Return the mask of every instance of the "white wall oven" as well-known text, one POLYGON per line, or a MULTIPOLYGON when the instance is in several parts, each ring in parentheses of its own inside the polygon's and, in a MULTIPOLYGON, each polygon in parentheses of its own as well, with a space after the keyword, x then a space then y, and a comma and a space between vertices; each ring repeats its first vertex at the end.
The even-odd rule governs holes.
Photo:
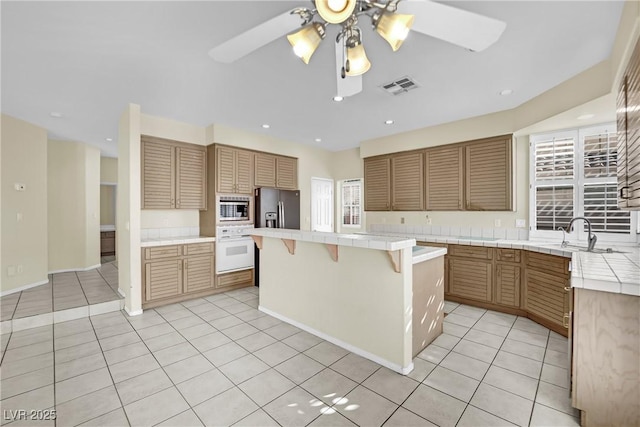
POLYGON ((251 222, 252 218, 251 212, 252 210, 251 196, 225 195, 219 195, 217 198, 217 203, 218 223, 225 223, 251 222))
POLYGON ((233 225, 231 226, 221 226, 216 228, 216 274, 220 274, 249 269, 254 268, 254 242, 249 234, 253 229, 253 225, 233 225))

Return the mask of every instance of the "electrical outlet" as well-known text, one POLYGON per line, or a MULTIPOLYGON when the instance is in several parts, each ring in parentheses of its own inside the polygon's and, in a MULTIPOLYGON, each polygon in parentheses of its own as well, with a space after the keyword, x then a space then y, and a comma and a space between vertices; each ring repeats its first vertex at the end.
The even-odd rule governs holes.
POLYGON ((23 219, 23 214, 21 213, 17 213, 16 216, 16 220, 17 222, 21 222, 23 219))
POLYGON ((405 224, 405 218, 403 217, 400 218, 400 223, 403 224, 405 224))
POLYGON ((501 220, 499 219, 495 219, 494 222, 494 227, 501 227, 501 220))
POLYGON ((524 219, 517 219, 516 218, 515 223, 516 228, 526 228, 526 220, 524 219))
POLYGON ((23 267, 22 265, 18 265, 16 271, 17 269, 16 273, 18 274, 22 274, 23 272, 23 267))
POLYGON ((8 266, 7 273, 7 275, 11 277, 11 276, 15 276, 16 273, 15 268, 14 266, 8 266))
POLYGON ((431 225, 432 223, 432 221, 430 217, 428 216, 430 215, 426 215, 426 223, 427 225, 431 225))

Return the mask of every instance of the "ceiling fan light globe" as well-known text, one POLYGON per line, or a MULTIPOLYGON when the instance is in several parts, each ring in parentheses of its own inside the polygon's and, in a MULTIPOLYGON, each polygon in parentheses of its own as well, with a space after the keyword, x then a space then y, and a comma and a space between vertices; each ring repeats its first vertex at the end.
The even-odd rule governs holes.
POLYGON ((305 64, 309 63, 311 57, 314 53, 322 40, 324 35, 324 31, 321 31, 322 25, 315 23, 310 23, 298 31, 286 36, 293 49, 295 55, 302 59, 305 64))
POLYGON ((366 55, 366 53, 362 44, 359 44, 354 47, 347 47, 347 59, 349 66, 349 68, 346 73, 347 76, 356 76, 361 75, 367 72, 370 68, 371 64, 366 55))
POLYGON ((333 24, 338 24, 343 22, 353 14, 358 0, 315 0, 315 3, 318 14, 327 22, 333 24))
POLYGON ((376 24, 376 30, 380 36, 384 38, 391 46, 393 51, 397 51, 400 47, 408 35, 414 20, 414 15, 409 15, 393 13, 383 13, 378 20, 376 24))

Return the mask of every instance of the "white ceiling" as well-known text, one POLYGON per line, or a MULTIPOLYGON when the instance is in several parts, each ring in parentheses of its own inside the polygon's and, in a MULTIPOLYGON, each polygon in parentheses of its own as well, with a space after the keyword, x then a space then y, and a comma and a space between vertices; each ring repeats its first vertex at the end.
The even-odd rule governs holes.
POLYGON ((49 129, 51 137, 86 142, 100 147, 104 156, 116 156, 118 118, 128 103, 140 104, 143 112, 203 126, 218 123, 335 151, 358 146, 361 141, 446 122, 513 108, 609 57, 624 3, 620 1, 454 1, 447 4, 505 21, 508 25, 500 41, 483 52, 474 53, 414 32, 396 54, 368 25, 362 25, 366 50, 373 66, 364 76, 363 91, 339 104, 331 100, 335 92, 334 53, 331 41, 337 30, 330 27, 326 38, 307 67, 294 55, 284 36, 233 64, 217 64, 207 54, 210 48, 296 5, 310 6, 309 1, 234 1, 60 2, 1 2, 2 64, 2 112, 49 129), (380 90, 379 85, 408 74, 422 86, 418 89, 395 97, 380 90), (513 89, 512 96, 499 96, 500 90, 513 89), (63 118, 51 118, 50 112, 62 112, 63 118), (383 124, 388 118, 396 121, 391 127, 383 124), (269 130, 262 129, 263 122, 272 125, 269 130))

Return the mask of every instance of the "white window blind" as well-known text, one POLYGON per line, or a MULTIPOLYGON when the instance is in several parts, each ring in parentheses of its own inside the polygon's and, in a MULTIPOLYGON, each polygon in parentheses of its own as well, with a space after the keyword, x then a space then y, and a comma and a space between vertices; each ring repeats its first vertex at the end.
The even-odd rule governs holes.
POLYGON ((361 226, 361 204, 362 182, 359 178, 352 180, 345 180, 342 184, 342 226, 361 226))
MULTIPOLYGON (((593 232, 606 233, 603 240, 633 240, 632 230, 635 230, 635 218, 630 212, 619 210, 616 203, 617 139, 615 124, 570 130, 530 136, 531 153, 531 219, 531 236, 549 237, 558 227, 566 228, 573 217, 584 216, 590 220, 593 232)), ((580 230, 579 238, 584 238, 586 227, 584 223, 584 229, 580 230)))

